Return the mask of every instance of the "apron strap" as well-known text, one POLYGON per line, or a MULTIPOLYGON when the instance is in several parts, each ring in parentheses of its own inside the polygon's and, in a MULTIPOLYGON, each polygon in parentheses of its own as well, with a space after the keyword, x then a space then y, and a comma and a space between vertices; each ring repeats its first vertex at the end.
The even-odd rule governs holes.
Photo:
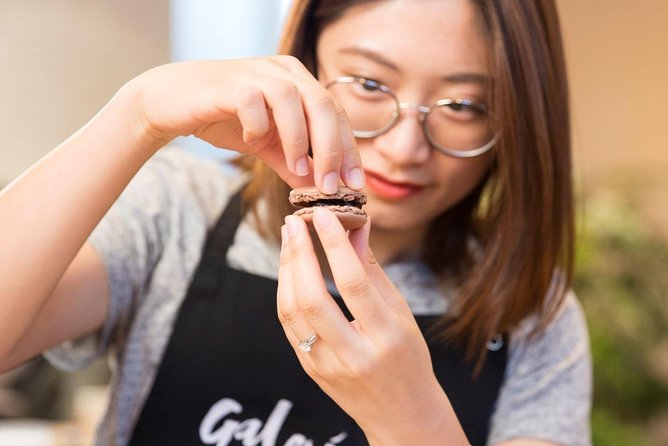
POLYGON ((226 259, 227 252, 234 241, 235 235, 245 213, 245 209, 242 209, 242 197, 245 184, 232 196, 215 225, 210 231, 197 270, 191 284, 191 293, 195 296, 199 295, 203 296, 208 294, 217 287, 221 270, 227 264, 226 259))

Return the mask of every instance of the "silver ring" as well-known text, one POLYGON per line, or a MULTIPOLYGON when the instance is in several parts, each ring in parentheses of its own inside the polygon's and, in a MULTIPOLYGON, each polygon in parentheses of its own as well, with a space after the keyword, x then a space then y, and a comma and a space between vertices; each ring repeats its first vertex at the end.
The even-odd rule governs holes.
POLYGON ((298 348, 303 352, 306 353, 310 352, 313 345, 316 341, 318 337, 317 333, 314 332, 308 339, 302 341, 298 344, 298 348))

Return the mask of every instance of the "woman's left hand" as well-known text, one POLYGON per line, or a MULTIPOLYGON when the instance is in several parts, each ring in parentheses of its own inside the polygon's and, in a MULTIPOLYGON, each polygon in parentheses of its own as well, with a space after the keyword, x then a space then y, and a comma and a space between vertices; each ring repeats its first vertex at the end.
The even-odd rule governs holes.
POLYGON ((288 339, 295 350, 301 364, 310 377, 345 411, 358 423, 372 445, 407 444, 468 444, 447 397, 434 375, 427 345, 405 300, 387 277, 368 247, 369 224, 348 234, 330 211, 320 208, 314 211, 314 225, 325 252, 336 285, 354 320, 349 322, 327 290, 306 224, 300 217, 288 216, 282 229, 283 241, 278 291, 278 314, 288 339), (302 352, 297 345, 310 337, 314 332, 318 337, 309 352, 302 352))

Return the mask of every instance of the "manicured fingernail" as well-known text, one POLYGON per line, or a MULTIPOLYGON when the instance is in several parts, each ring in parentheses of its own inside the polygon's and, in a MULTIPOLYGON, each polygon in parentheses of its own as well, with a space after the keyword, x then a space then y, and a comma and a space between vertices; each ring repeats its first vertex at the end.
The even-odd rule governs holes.
POLYGON ((332 225, 333 221, 333 217, 332 213, 322 208, 315 208, 313 211, 313 222, 317 229, 327 229, 332 225))
POLYGON ((299 232, 300 228, 299 226, 299 222, 296 220, 300 218, 300 217, 289 215, 285 218, 285 220, 287 228, 287 232, 290 238, 292 238, 296 236, 299 232))
POLYGON ((364 177, 363 173, 361 169, 357 167, 350 169, 348 174, 348 178, 347 185, 354 189, 362 189, 364 186, 364 177))
POLYGON ((296 161, 295 167, 295 171, 297 175, 301 176, 305 176, 308 175, 309 171, 309 164, 308 159, 305 155, 304 157, 300 158, 296 161))
POLYGON ((286 225, 285 224, 281 226, 281 246, 283 247, 287 245, 287 238, 288 238, 286 225))
POLYGON ((322 185, 322 192, 329 194, 333 194, 337 191, 338 183, 338 177, 337 173, 333 172, 329 172, 323 176, 322 185))

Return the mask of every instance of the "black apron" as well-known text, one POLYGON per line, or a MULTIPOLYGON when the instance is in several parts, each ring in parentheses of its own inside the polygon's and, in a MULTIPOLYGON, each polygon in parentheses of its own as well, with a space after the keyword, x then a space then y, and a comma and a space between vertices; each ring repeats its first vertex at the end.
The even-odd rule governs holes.
MULTIPOLYGON (((133 432, 130 444, 134 446, 167 445, 324 446, 368 444, 360 428, 304 372, 277 319, 276 306, 277 281, 230 268, 226 263, 226 255, 242 217, 240 192, 229 203, 207 240, 202 258, 181 308, 151 391, 133 432)), ((470 441, 474 446, 485 445, 490 421, 506 365, 506 343, 488 354, 482 372, 474 380, 471 364, 464 360, 462 352, 438 342, 428 342, 436 375, 445 390, 470 441)), ((437 318, 417 316, 417 322, 424 333, 437 318)), ((337 297, 337 302, 344 309, 341 299, 337 297)))

